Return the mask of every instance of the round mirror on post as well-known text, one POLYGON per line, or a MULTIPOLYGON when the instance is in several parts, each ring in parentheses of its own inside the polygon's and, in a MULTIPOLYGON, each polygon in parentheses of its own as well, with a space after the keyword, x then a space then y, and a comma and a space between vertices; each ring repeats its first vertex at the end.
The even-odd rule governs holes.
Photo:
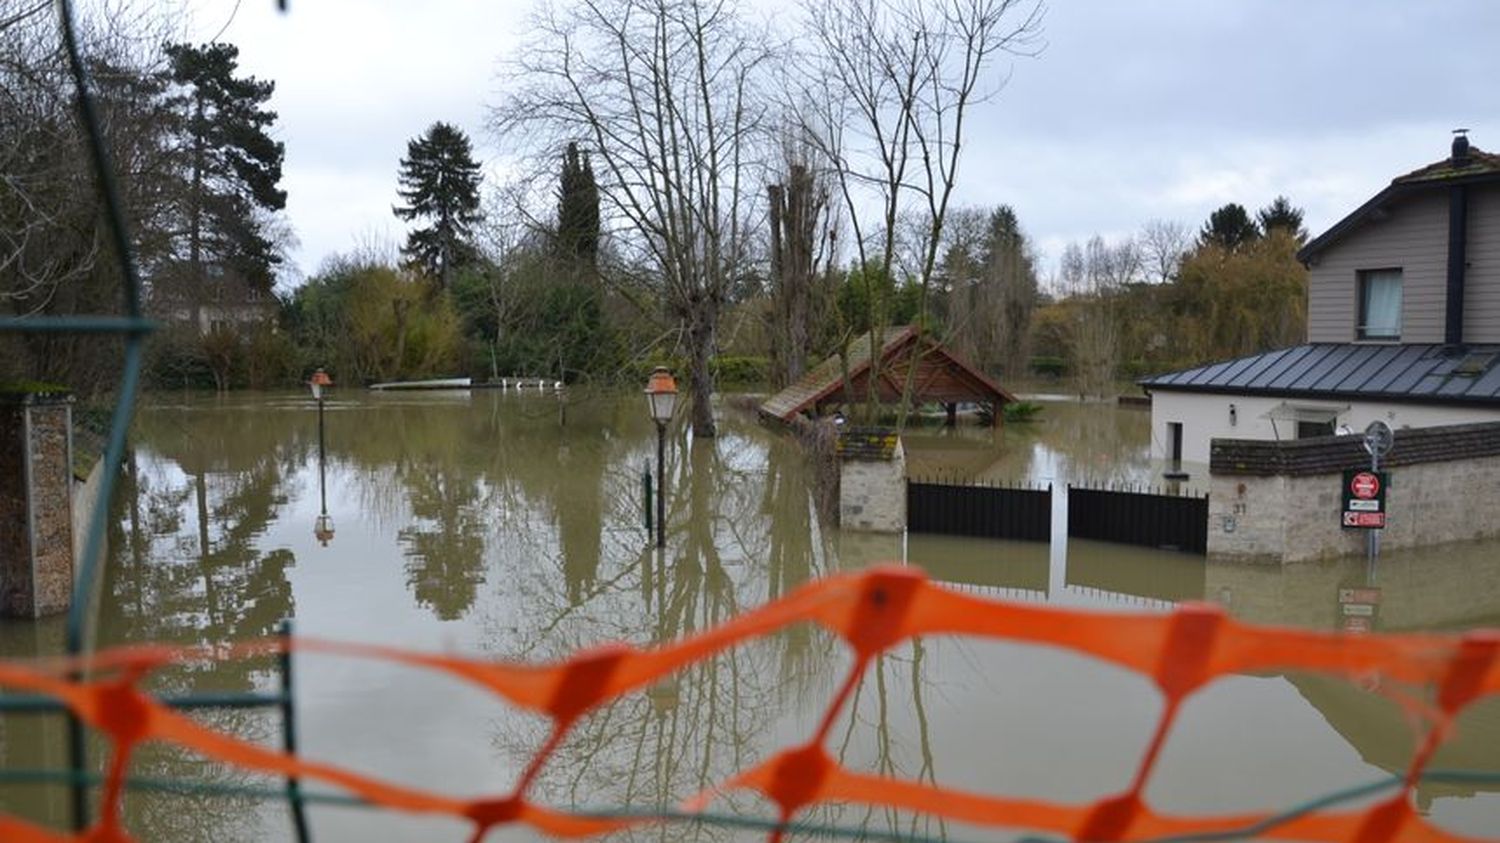
POLYGON ((1389 425, 1382 421, 1378 420, 1371 422, 1366 428, 1364 434, 1364 446, 1367 452, 1377 458, 1385 456, 1391 449, 1394 443, 1394 434, 1389 425))

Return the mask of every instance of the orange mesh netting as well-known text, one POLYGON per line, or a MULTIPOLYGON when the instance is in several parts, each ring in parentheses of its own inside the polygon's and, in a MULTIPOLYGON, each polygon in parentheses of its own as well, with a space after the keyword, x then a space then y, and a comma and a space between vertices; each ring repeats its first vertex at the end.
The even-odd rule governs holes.
POLYGON ((0 839, 19 843, 112 842, 132 840, 121 824, 120 801, 133 749, 147 741, 167 742, 244 769, 325 782, 377 806, 403 811, 458 816, 471 822, 475 842, 495 826, 517 822, 558 837, 585 837, 659 820, 651 817, 602 817, 557 811, 529 800, 528 789, 579 717, 685 667, 745 641, 807 620, 841 637, 854 653, 853 664, 809 739, 685 802, 685 811, 703 811, 721 791, 758 790, 776 805, 783 824, 810 806, 828 802, 860 803, 921 812, 967 823, 1030 829, 1088 841, 1131 841, 1190 835, 1230 835, 1274 823, 1277 838, 1317 841, 1465 841, 1429 822, 1413 809, 1410 794, 1462 708, 1500 689, 1500 632, 1488 630, 1457 636, 1424 634, 1357 636, 1246 625, 1210 605, 1185 605, 1168 615, 1108 613, 1011 604, 962 594, 932 584, 912 568, 884 568, 822 580, 701 634, 650 651, 616 644, 579 652, 565 662, 547 665, 509 664, 307 639, 250 643, 227 650, 146 646, 110 650, 78 662, 0 663, 0 686, 53 696, 112 743, 96 824, 77 837, 0 815, 0 839), (1152 679, 1166 702, 1135 776, 1121 793, 1087 804, 1066 804, 965 792, 845 770, 825 751, 824 741, 872 658, 916 635, 959 635, 1056 646, 1107 661, 1152 679), (139 690, 141 679, 167 665, 272 653, 282 648, 381 659, 452 674, 550 719, 552 731, 507 795, 467 800, 383 781, 366 774, 282 753, 210 730, 139 690), (1428 726, 1396 795, 1364 808, 1297 812, 1287 815, 1176 816, 1153 810, 1142 795, 1183 701, 1219 676, 1290 669, 1336 675, 1355 680, 1372 676, 1437 688, 1431 701, 1402 700, 1428 726), (98 678, 76 683, 63 678, 85 668, 98 678))

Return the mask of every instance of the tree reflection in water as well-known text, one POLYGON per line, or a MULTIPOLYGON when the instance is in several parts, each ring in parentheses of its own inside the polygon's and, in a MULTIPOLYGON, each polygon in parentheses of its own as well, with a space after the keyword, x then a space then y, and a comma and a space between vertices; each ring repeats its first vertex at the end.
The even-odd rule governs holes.
MULTIPOLYGON (((564 428, 552 402, 478 393, 464 399, 359 396, 328 407, 329 508, 341 523, 340 543, 313 550, 317 424, 310 404, 291 401, 199 402, 142 415, 110 541, 100 642, 211 642, 269 636, 277 619, 303 609, 302 631, 365 641, 389 635, 418 648, 444 647, 527 661, 554 660, 613 639, 647 646, 699 632, 835 571, 902 554, 900 540, 857 542, 831 528, 816 510, 803 453, 795 443, 744 418, 726 417, 718 439, 700 442, 674 430, 668 468, 669 548, 657 556, 641 523, 640 471, 654 456, 654 436, 636 397, 572 400, 564 428), (319 564, 296 570, 298 540, 319 564), (371 604, 391 612, 390 624, 371 625, 371 604)), ((541 778, 538 796, 559 806, 668 806, 806 739, 849 664, 846 647, 814 626, 797 626, 742 646, 614 703, 581 723, 541 778)), ((974 741, 975 707, 1007 734, 1017 775, 1102 780, 1108 773, 1070 771, 1014 733, 1054 728, 1047 710, 1035 730, 1023 725, 1027 702, 983 694, 1013 674, 1016 662, 936 637, 904 643, 871 664, 830 740, 830 751, 852 769, 983 791, 1001 768, 974 741)), ((942 557, 932 574, 978 589, 1116 606, 1214 596, 1246 618, 1327 628, 1336 622, 1346 571, 1335 566, 1266 571, 1077 541, 1067 550, 923 537, 910 545, 913 558, 942 557)), ((452 793, 504 787, 543 741, 545 725, 487 699, 433 703, 431 687, 357 664, 335 678, 304 673, 299 705, 334 759, 403 776, 433 770, 422 783, 452 793), (360 728, 334 729, 329 720, 350 719, 350 686, 382 696, 359 725, 414 739, 437 759, 424 769, 360 728), (379 713, 384 709, 436 714, 419 728, 379 713), (488 728, 492 745, 472 740, 488 728)), ((1126 483, 1144 463, 1145 415, 1070 405, 1048 409, 1053 424, 992 434, 934 436, 939 454, 977 478, 1014 479, 1004 471, 1083 470, 1117 449, 1121 456, 1104 475, 1126 483)), ((1498 566, 1490 544, 1469 557, 1450 547, 1426 557, 1390 554, 1379 623, 1392 629, 1458 625, 1492 615, 1498 566)), ((136 795, 129 802, 132 824, 146 840, 285 838, 283 806, 136 795)), ((269 664, 252 662, 178 670, 162 676, 157 689, 183 692, 264 689, 275 680, 269 664)), ((880 809, 829 805, 803 818, 869 831, 947 835, 948 826, 880 809)), ((1297 706, 1255 714, 1279 724, 1313 707, 1344 736, 1363 736, 1358 693, 1323 694, 1298 685, 1297 706)), ((207 767, 171 750, 154 750, 135 772, 242 784, 250 777, 207 767)), ((217 729, 270 741, 280 723, 269 713, 207 712, 217 729)), ((7 724, 7 761, 35 756, 38 766, 55 766, 59 737, 24 738, 7 724)), ((729 833, 679 824, 633 831, 640 839, 722 838, 729 833)), ((1061 663, 1038 659, 1026 680, 1075 693, 1061 663)), ((1092 732, 1090 747, 1130 756, 1113 719, 1092 732)), ((715 807, 766 818, 775 812, 752 794, 738 793, 715 807)), ((1278 725, 1300 747, 1322 734, 1278 725)), ((34 810, 59 823, 66 799, 34 810)), ((8 789, 0 793, 9 807, 26 797, 8 789)), ((1304 792, 1294 772, 1282 786, 1304 792)), ((1246 751, 1224 736, 1224 752, 1246 751)))
POLYGON ((439 620, 453 620, 464 615, 474 603, 479 586, 485 581, 484 554, 481 514, 478 510, 479 490, 474 482, 459 475, 445 464, 408 465, 402 475, 407 486, 411 515, 416 523, 400 530, 398 536, 408 562, 406 568, 407 583, 419 604, 430 607, 439 620))
MULTIPOLYGON (((295 614, 287 571, 296 561, 288 548, 263 549, 259 541, 286 503, 285 478, 307 458, 307 443, 255 422, 245 414, 215 412, 212 425, 157 424, 149 415, 140 422, 138 439, 151 444, 129 454, 113 514, 99 619, 99 646, 150 641, 194 645, 269 637, 281 620, 295 614)), ((258 804, 237 797, 166 795, 132 792, 124 800, 129 826, 143 840, 256 840, 264 836, 258 804)), ((154 692, 173 695, 268 690, 278 682, 270 659, 251 660, 184 666, 160 673, 150 685, 154 692)), ((133 759, 133 774, 233 786, 275 782, 223 767, 169 746, 144 745, 133 759)), ((279 716, 269 711, 209 709, 193 715, 217 730, 268 743, 278 734, 279 716)))
MULTIPOLYGON (((564 565, 564 580, 526 594, 521 616, 493 647, 502 658, 555 659, 600 642, 599 619, 620 638, 641 645, 659 644, 702 631, 833 570, 833 535, 818 518, 801 451, 787 439, 748 440, 727 426, 717 440, 693 441, 679 433, 669 453, 669 547, 602 556, 599 578, 573 574, 586 566, 564 565)), ((537 795, 553 804, 582 807, 628 805, 638 809, 668 808, 808 735, 850 660, 839 640, 810 626, 798 626, 707 659, 641 692, 628 695, 580 722, 537 783, 537 795)), ((923 696, 925 643, 913 641, 907 654, 885 656, 867 673, 842 740, 844 747, 876 745, 879 771, 936 779, 923 696), (914 704, 920 731, 913 745, 917 764, 908 770, 904 735, 892 726, 892 712, 914 704), (909 678, 893 686, 887 677, 897 669, 909 678)), ((494 743, 519 771, 546 735, 546 723, 507 715, 497 722, 494 743)), ((624 834, 631 839, 722 839, 730 832, 696 825, 660 825, 624 834)), ((763 816, 772 815, 754 794, 726 794, 718 808, 763 816)), ((852 822, 856 827, 896 827, 896 820, 874 812, 857 815, 829 811, 825 818, 852 822)), ((598 535, 602 525, 594 524, 585 533, 598 535)))

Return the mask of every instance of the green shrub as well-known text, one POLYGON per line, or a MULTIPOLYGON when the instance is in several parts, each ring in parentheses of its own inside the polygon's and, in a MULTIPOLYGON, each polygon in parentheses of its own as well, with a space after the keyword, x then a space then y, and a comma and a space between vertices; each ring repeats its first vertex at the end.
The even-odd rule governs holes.
POLYGON ((1042 405, 1034 402, 1026 401, 1016 401, 1005 404, 1002 411, 1003 420, 1007 423, 1020 422, 1027 422, 1033 420, 1043 409, 1042 405))
POLYGON ((190 326, 167 326, 149 337, 145 346, 144 377, 145 385, 154 389, 214 388, 214 379, 205 350, 198 334, 190 326))
POLYGON ((761 356, 722 356, 714 358, 710 361, 710 366, 716 385, 740 385, 763 384, 769 380, 769 359, 761 356))
MULTIPOLYGON (((769 381, 769 359, 762 356, 725 356, 710 358, 710 372, 716 387, 727 386, 759 385, 769 381)), ((682 386, 686 381, 689 367, 686 357, 640 359, 627 368, 626 377, 632 382, 644 383, 657 366, 666 367, 682 386)))
POLYGON ((1045 377, 1059 378, 1067 374, 1068 368, 1066 361, 1062 357, 1044 356, 1031 357, 1030 368, 1033 374, 1045 377))

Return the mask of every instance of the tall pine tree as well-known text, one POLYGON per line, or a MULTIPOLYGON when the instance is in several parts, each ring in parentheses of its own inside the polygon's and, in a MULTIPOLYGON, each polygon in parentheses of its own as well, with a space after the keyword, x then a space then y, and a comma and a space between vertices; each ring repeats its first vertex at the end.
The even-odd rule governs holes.
POLYGON ((267 214, 285 208, 286 194, 279 186, 285 147, 267 133, 278 115, 265 106, 274 91, 274 83, 236 75, 239 50, 232 44, 212 43, 199 46, 176 44, 165 47, 170 63, 168 73, 174 92, 171 103, 179 117, 173 127, 181 160, 178 210, 184 224, 174 261, 187 272, 175 274, 189 285, 196 321, 200 321, 205 303, 226 293, 228 284, 241 283, 250 291, 268 294, 274 282, 273 269, 281 260, 267 230, 267 214))
POLYGON ((600 231, 599 192, 587 153, 580 153, 577 144, 569 142, 563 158, 559 189, 558 223, 556 249, 558 258, 590 274, 596 268, 600 231))
POLYGON ((447 123, 436 122, 421 136, 409 141, 407 155, 400 162, 398 194, 407 204, 392 208, 395 215, 406 222, 418 219, 431 220, 429 225, 410 232, 402 252, 446 289, 450 286, 452 271, 470 262, 478 255, 471 241, 473 225, 481 220, 479 190, 481 179, 480 166, 473 158, 470 140, 461 130, 447 123))
POLYGON ((1272 203, 1259 211, 1257 215, 1261 230, 1268 235, 1274 230, 1279 229, 1284 230, 1300 244, 1306 239, 1307 233, 1303 226, 1304 214, 1302 210, 1292 205, 1286 197, 1278 195, 1272 203))
POLYGON ((1244 207, 1236 203, 1229 203, 1211 213, 1210 218, 1199 232, 1199 245, 1216 245, 1231 252, 1259 238, 1260 231, 1244 207))

